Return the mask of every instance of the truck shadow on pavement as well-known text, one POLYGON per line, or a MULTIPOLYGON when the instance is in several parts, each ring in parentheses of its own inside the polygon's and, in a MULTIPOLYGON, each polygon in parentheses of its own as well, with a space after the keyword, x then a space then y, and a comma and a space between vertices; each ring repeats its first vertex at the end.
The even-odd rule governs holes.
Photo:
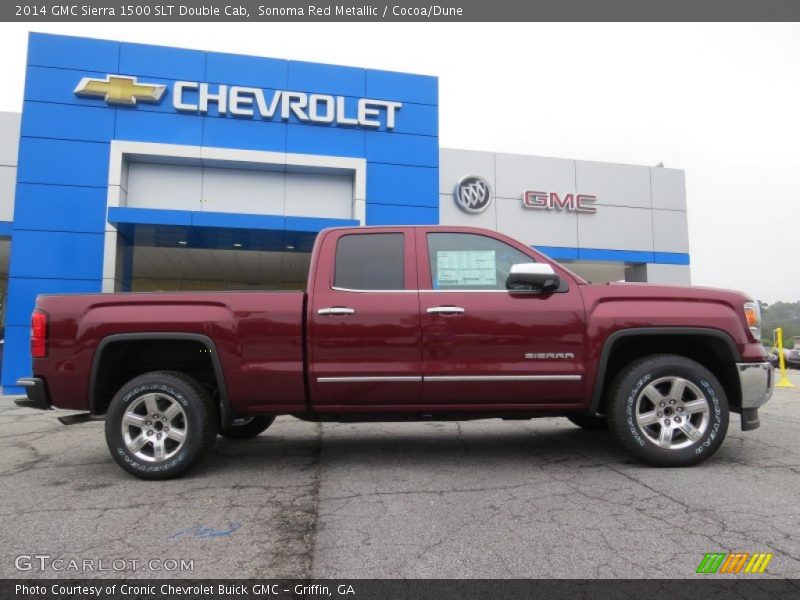
POLYGON ((244 441, 219 440, 211 457, 193 473, 211 474, 217 471, 229 471, 235 462, 236 468, 270 468, 313 457, 324 463, 325 467, 346 469, 361 468, 412 468, 433 467, 485 469, 526 467, 539 468, 570 463, 572 467, 595 466, 610 463, 630 465, 636 463, 618 447, 607 432, 588 432, 569 426, 550 427, 538 431, 519 424, 492 423, 488 428, 485 423, 474 427, 471 423, 427 423, 423 424, 358 424, 354 425, 324 424, 311 439, 306 436, 291 436, 271 437, 269 430, 257 438, 244 441))

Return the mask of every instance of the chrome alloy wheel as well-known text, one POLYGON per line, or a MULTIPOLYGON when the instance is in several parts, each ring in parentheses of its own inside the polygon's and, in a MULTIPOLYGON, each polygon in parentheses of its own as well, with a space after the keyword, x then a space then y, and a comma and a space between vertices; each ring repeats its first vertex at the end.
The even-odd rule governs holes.
POLYGON ((698 386, 686 379, 679 377, 664 377, 656 380, 646 386, 638 396, 635 407, 635 416, 636 422, 648 440, 660 447, 669 450, 678 450, 689 447, 703 438, 710 421, 710 408, 708 400, 698 386))
POLYGON ((178 401, 168 395, 157 393, 149 393, 141 396, 129 405, 122 418, 122 436, 128 450, 139 459, 148 462, 159 462, 169 459, 180 451, 186 440, 188 424, 186 413, 178 401))

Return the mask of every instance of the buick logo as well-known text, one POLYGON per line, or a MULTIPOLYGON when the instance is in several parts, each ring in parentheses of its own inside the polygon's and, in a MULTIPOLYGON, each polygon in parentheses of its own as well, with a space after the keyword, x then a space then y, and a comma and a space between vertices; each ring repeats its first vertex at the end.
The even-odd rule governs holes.
POLYGON ((468 213, 479 213, 485 210, 489 205, 491 201, 491 193, 489 185, 484 179, 476 176, 468 176, 461 179, 458 183, 455 190, 455 200, 460 209, 468 213))

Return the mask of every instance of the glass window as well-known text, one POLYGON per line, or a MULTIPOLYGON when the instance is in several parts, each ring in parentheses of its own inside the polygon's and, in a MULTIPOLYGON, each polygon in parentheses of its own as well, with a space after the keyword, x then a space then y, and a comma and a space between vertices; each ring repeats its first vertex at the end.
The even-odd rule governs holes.
POLYGON ((345 235, 339 238, 336 252, 334 282, 334 287, 358 290, 395 290, 404 289, 404 274, 403 257, 404 235, 400 233, 378 233, 374 234, 361 234, 345 235))
POLYGON ((495 239, 477 234, 457 233, 432 233, 427 236, 428 248, 433 289, 482 290, 506 289, 506 282, 511 266, 515 264, 535 262, 533 258, 505 243, 495 239))

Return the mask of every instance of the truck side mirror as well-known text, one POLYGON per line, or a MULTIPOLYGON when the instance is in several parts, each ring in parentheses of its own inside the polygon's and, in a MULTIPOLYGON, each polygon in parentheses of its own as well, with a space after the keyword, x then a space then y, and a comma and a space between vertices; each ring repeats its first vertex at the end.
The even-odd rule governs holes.
POLYGON ((513 291, 524 291, 543 292, 552 291, 558 289, 560 285, 560 279, 550 264, 544 263, 521 263, 512 265, 506 283, 507 289, 513 291))

